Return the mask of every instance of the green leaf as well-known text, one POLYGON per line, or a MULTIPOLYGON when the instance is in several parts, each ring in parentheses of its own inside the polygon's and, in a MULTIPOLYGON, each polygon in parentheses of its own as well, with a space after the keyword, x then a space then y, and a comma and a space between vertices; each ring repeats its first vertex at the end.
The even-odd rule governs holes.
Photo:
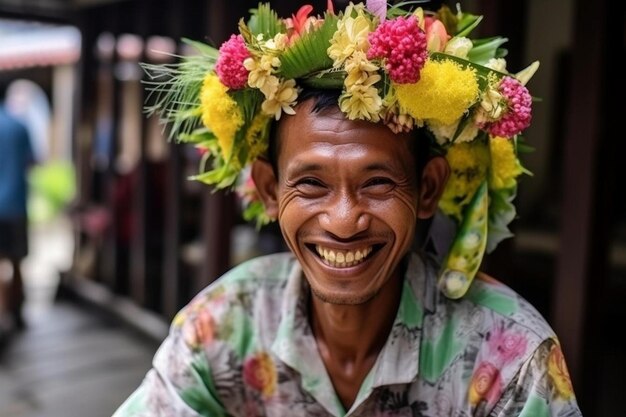
POLYGON ((502 44, 506 43, 509 39, 501 37, 494 37, 490 38, 473 41, 473 46, 468 55, 468 59, 476 64, 485 65, 491 58, 502 57, 506 55, 506 50, 499 48, 502 44), (505 55, 499 56, 498 51, 505 55))
POLYGON ((141 66, 149 79, 142 81, 148 92, 145 111, 148 115, 158 115, 162 123, 171 123, 171 128, 169 134, 169 139, 176 138, 190 133, 200 125, 200 93, 204 79, 214 68, 217 55, 217 50, 208 45, 198 42, 186 40, 186 42, 198 50, 199 54, 181 57, 181 61, 170 64, 154 64, 142 63, 141 66))
POLYGON ((483 18, 483 16, 474 15, 469 13, 461 13, 457 23, 457 31, 453 36, 459 36, 468 37, 469 33, 479 25, 483 18))
POLYGON ((276 34, 287 31, 283 22, 271 8, 269 3, 259 3, 257 8, 250 10, 251 17, 250 18, 247 25, 251 33, 255 35, 261 34, 265 35, 265 39, 273 38, 276 34))
POLYGON ((190 39, 186 38, 182 38, 182 42, 189 45, 193 47, 197 50, 202 54, 215 60, 217 60, 219 53, 218 49, 205 43, 190 39))
POLYGON ((330 41, 337 28, 338 16, 326 13, 324 19, 324 23, 319 27, 303 35, 294 41, 292 45, 280 56, 281 64, 280 71, 280 75, 285 78, 289 79, 302 77, 313 72, 325 69, 332 67, 333 63, 332 59, 328 56, 327 51, 330 45, 330 41))
POLYGON ((499 190, 490 190, 489 221, 486 252, 489 253, 493 252, 497 246, 502 241, 515 235, 509 230, 508 225, 516 218, 516 209, 513 203, 516 196, 517 187, 499 190))
POLYGON ((301 82, 303 84, 314 88, 329 89, 337 89, 341 90, 343 87, 345 79, 347 75, 345 71, 341 70, 328 70, 324 71, 321 71, 302 79, 301 82))
POLYGON ((405 16, 411 13, 412 7, 409 7, 409 10, 406 10, 405 6, 416 6, 423 3, 427 3, 431 0, 410 0, 408 1, 404 1, 396 4, 388 8, 387 17, 391 19, 398 16, 405 16))
POLYGON ((482 90, 486 88, 488 81, 488 76, 491 74, 495 75, 498 79, 504 78, 507 74, 496 71, 489 68, 485 66, 472 62, 466 59, 443 53, 438 52, 434 52, 430 55, 432 59, 439 60, 443 60, 448 59, 456 62, 464 68, 471 68, 475 70, 477 76, 479 87, 482 90))
POLYGON ((481 264, 486 246, 488 230, 489 196, 487 182, 483 181, 475 193, 470 203, 466 208, 463 214, 463 219, 441 268, 438 281, 439 288, 448 298, 457 299, 463 296, 469 287, 481 264))

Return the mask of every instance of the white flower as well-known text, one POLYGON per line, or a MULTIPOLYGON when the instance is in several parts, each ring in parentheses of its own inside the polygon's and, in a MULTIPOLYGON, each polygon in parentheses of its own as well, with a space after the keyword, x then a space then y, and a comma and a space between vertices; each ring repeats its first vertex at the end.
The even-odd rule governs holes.
MULTIPOLYGON (((452 140, 458 128, 461 118, 454 123, 448 124, 439 123, 431 120, 426 123, 429 129, 434 135, 438 144, 443 145, 452 140)), ((465 125, 463 129, 455 140, 455 143, 468 142, 472 141, 478 135, 478 127, 474 122, 470 120, 465 125)))
POLYGON ((497 71, 503 73, 507 73, 506 66, 507 64, 505 59, 503 58, 492 58, 484 65, 487 67, 495 71, 497 71))
POLYGON ((462 58, 467 58, 469 52, 472 48, 473 44, 471 40, 465 37, 453 37, 447 44, 444 51, 445 53, 462 58))

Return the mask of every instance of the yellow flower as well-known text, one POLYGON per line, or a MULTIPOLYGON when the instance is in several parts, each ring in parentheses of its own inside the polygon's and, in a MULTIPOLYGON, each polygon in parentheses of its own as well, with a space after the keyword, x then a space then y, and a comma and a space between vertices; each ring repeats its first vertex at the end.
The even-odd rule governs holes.
POLYGON ((366 51, 369 47, 368 34, 370 33, 372 23, 365 15, 362 5, 355 6, 351 4, 346 10, 344 16, 338 23, 338 28, 330 42, 331 44, 327 51, 328 55, 334 62, 334 67, 340 67, 346 59, 352 55, 355 51, 366 51), (353 11, 356 11, 357 15, 353 17, 353 11))
POLYGON ((205 126, 214 133, 217 138, 221 150, 222 156, 226 161, 230 158, 236 133, 244 123, 243 117, 240 109, 235 101, 227 94, 228 88, 221 83, 217 75, 210 73, 205 77, 201 91, 200 102, 201 100, 202 121, 205 126))
POLYGON ((371 85, 377 82, 382 78, 378 75, 376 75, 377 79, 373 77, 369 74, 378 71, 378 66, 367 59, 366 54, 362 51, 357 51, 346 60, 344 70, 348 73, 344 83, 347 89, 356 84, 367 84, 371 85))
POLYGON ((460 221, 465 207, 471 200, 477 189, 486 177, 489 164, 489 151, 485 143, 481 141, 468 142, 455 144, 448 149, 446 158, 451 168, 451 172, 439 205, 443 212, 454 217, 460 221))
POLYGON ((552 347, 548 356, 548 374, 552 382, 553 382, 556 394, 566 400, 571 399, 574 395, 571 381, 562 350, 558 344, 554 344, 552 347))
POLYGON ((262 109, 265 114, 270 116, 274 116, 276 120, 279 120, 283 112, 291 115, 295 114, 294 108, 298 94, 298 90, 296 86, 295 80, 291 79, 281 83, 276 92, 266 99, 262 104, 262 109))
POLYGON ((414 118, 424 120, 431 120, 445 124, 453 123, 462 116, 477 99, 479 88, 474 71, 468 68, 464 69, 458 64, 450 60, 438 61, 428 60, 420 74, 420 80, 414 84, 405 84, 395 85, 400 105, 414 118))
POLYGON ((247 162, 251 162, 266 151, 268 144, 266 138, 266 131, 269 126, 269 118, 265 115, 261 113, 258 113, 251 122, 251 124, 246 133, 246 142, 249 149, 247 158, 247 162))
POLYGON ((261 56, 260 60, 250 57, 245 59, 243 65, 250 72, 248 76, 248 84, 253 88, 263 89, 267 81, 281 64, 280 60, 275 56, 270 54, 266 54, 261 56))
POLYGON ((515 178, 524 172, 516 155, 513 143, 510 139, 502 137, 491 137, 489 143, 491 158, 490 185, 492 189, 506 189, 515 186, 516 183, 515 178))
POLYGON ((341 111, 345 113, 350 120, 362 119, 377 122, 380 120, 380 113, 382 106, 382 100, 378 93, 378 91, 375 86, 364 84, 356 84, 338 98, 341 111))

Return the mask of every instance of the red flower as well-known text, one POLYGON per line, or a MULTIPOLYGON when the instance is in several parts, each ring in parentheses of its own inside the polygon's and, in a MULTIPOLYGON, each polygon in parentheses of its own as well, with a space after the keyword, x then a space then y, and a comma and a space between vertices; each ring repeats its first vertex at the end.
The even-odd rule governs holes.
POLYGON ((249 358, 244 362, 243 373, 243 377, 244 381, 247 385, 260 392, 266 397, 272 396, 276 388, 277 376, 275 365, 270 356, 265 352, 261 352, 249 358))

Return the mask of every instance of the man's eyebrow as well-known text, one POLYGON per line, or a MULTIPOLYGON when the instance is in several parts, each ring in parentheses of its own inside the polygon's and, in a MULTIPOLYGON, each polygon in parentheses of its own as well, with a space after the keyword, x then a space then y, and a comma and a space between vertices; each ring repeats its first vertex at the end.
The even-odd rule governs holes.
POLYGON ((302 173, 319 171, 323 170, 322 166, 317 163, 303 162, 299 162, 288 168, 287 172, 293 176, 302 174, 302 173))

